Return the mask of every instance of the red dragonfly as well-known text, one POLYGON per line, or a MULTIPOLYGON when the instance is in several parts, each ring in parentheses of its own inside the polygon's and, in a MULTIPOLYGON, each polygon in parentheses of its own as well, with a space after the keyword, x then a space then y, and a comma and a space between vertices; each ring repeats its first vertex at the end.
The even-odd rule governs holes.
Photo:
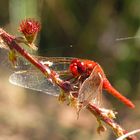
MULTIPOLYGON (((49 65, 51 69, 57 72, 62 79, 66 81, 70 81, 71 85, 73 85, 74 90, 70 93, 78 92, 78 99, 79 103, 81 103, 85 106, 89 104, 91 102, 95 102, 100 105, 100 99, 102 94, 102 90, 105 90, 112 95, 131 108, 134 108, 134 104, 115 89, 110 83, 106 77, 103 70, 99 64, 93 61, 75 58, 63 57, 37 57, 38 60, 44 64, 49 65)), ((26 63, 25 64, 20 60, 18 63, 17 67, 17 71, 11 75, 9 79, 11 83, 22 87, 27 88, 38 91, 44 92, 44 93, 52 95, 57 96, 60 94, 60 88, 57 86, 53 84, 41 73, 35 68, 31 65, 26 63)))
MULTIPOLYGON (((79 91, 78 100, 86 105, 91 101, 93 101, 94 96, 96 96, 99 98, 95 98, 96 102, 101 101, 99 100, 101 97, 102 92, 103 88, 105 90, 112 95, 122 102, 128 106, 128 107, 133 108, 135 107, 133 103, 128 99, 125 97, 112 86, 109 81, 105 75, 104 71, 103 70, 99 64, 93 61, 87 60, 73 59, 71 62, 70 66, 70 70, 75 77, 80 77, 85 79, 81 86, 80 90, 79 91), (85 78, 86 76, 86 80, 85 78)), ((98 104, 100 104, 99 102, 98 104)))

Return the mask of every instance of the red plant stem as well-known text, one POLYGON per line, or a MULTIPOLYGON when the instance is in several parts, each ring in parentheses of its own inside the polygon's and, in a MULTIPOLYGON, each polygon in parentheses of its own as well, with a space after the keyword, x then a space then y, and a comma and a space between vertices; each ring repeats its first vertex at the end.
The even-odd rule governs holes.
MULTIPOLYGON (((113 131, 118 138, 120 136, 127 133, 128 132, 124 129, 112 119, 105 115, 104 115, 100 109, 100 107, 99 109, 96 105, 92 105, 90 103, 87 107, 88 110, 98 118, 110 126, 113 130, 113 131)), ((138 139, 134 136, 130 136, 125 139, 127 140, 136 140, 138 139)))
POLYGON ((14 49, 15 50, 21 55, 25 58, 36 67, 48 78, 50 78, 53 82, 54 83, 61 87, 62 87, 63 80, 58 77, 57 77, 53 74, 53 70, 52 70, 47 66, 42 64, 39 60, 35 58, 22 48, 16 43, 15 38, 4 31, 2 31, 4 32, 0 34, 2 35, 0 35, 4 41, 5 42, 6 42, 10 49, 14 49))

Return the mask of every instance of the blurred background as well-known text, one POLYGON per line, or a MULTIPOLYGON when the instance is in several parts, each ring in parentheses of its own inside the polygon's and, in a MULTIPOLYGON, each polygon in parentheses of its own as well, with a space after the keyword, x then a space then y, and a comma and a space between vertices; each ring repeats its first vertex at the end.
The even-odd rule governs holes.
MULTIPOLYGON (((21 21, 26 18, 34 18, 40 21, 42 25, 42 29, 37 40, 37 46, 39 46, 38 55, 47 56, 61 56, 87 58, 98 62, 103 68, 107 76, 113 85, 124 95, 132 100, 135 103, 136 107, 133 111, 105 92, 103 94, 103 103, 107 108, 112 108, 118 112, 117 121, 120 124, 126 129, 130 131, 140 128, 140 59, 140 1, 138 0, 90 0, 11 0, 1 1, 0 2, 0 26, 10 33, 15 35, 19 35, 18 30, 18 26, 21 21), (130 37, 134 37, 137 36, 137 38, 126 40, 118 40, 121 38, 130 37)), ((57 100, 57 98, 34 91, 25 89, 11 85, 8 81, 8 76, 12 73, 5 51, 0 48, 0 128, 0 140, 114 140, 115 137, 110 129, 100 135, 98 135, 96 130, 98 126, 95 117, 85 110, 80 113, 80 117, 77 121, 76 111, 64 104, 60 104, 57 100)))

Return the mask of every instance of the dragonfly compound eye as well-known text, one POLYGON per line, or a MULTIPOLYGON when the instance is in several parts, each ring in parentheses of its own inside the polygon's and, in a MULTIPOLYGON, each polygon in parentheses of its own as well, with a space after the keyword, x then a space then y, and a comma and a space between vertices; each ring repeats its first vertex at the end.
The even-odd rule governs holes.
POLYGON ((72 74, 76 77, 83 74, 86 70, 86 68, 85 64, 78 59, 73 59, 71 62, 70 67, 69 68, 72 74))

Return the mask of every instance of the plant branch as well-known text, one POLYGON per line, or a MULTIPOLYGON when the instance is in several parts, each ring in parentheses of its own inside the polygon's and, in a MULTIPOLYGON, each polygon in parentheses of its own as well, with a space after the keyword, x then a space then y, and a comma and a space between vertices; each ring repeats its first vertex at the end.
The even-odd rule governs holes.
MULTIPOLYGON (((114 121, 115 117, 115 113, 111 110, 109 110, 97 107, 98 106, 91 104, 93 105, 89 104, 87 107, 87 108, 92 114, 96 116, 97 120, 101 120, 105 123, 111 127, 115 135, 118 137, 125 135, 127 132, 126 130, 122 128, 119 124, 114 121)), ((128 140, 136 140, 138 139, 134 136, 129 136, 125 139, 128 140)))

